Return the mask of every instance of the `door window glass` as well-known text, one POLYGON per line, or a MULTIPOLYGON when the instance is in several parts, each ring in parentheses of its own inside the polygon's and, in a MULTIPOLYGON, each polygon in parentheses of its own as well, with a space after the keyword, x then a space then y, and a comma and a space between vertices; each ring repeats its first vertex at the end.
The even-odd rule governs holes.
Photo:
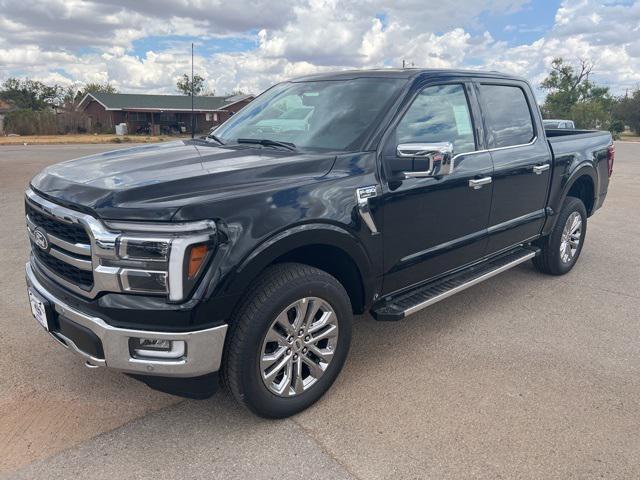
POLYGON ((454 155, 475 150, 475 141, 471 117, 464 86, 459 84, 434 86, 425 88, 416 98, 398 125, 396 131, 398 143, 427 143, 450 142, 454 144, 454 155))
POLYGON ((534 134, 534 129, 530 109, 523 90, 516 86, 495 85, 483 84, 480 88, 483 105, 483 110, 487 124, 490 145, 495 148, 526 144, 532 141, 534 134))

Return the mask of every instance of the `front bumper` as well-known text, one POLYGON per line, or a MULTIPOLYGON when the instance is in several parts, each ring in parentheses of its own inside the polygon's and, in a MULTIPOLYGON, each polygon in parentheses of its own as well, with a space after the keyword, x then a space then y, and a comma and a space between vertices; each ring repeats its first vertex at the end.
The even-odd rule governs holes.
POLYGON ((53 328, 48 332, 56 341, 83 358, 88 366, 109 368, 132 374, 171 377, 197 377, 218 371, 220 367, 226 333, 228 326, 223 325, 203 330, 184 332, 166 332, 128 329, 113 327, 100 318, 80 311, 71 307, 48 291, 37 278, 30 263, 26 263, 26 277, 28 286, 49 302, 55 314, 67 327, 64 331, 83 331, 85 337, 95 338, 101 345, 89 352, 79 346, 82 342, 72 340, 69 335, 65 336, 59 328, 53 328), (184 356, 176 359, 162 359, 140 358, 133 355, 130 348, 131 338, 139 338, 184 341, 186 345, 184 356))

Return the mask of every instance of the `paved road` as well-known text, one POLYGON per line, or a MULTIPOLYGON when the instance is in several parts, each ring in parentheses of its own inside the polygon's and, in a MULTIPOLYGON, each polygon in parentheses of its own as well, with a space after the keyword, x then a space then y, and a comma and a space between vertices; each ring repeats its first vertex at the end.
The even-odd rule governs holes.
POLYGON ((615 175, 605 207, 590 220, 587 241, 579 263, 569 275, 557 278, 540 275, 527 263, 396 324, 378 323, 368 316, 357 317, 350 360, 333 388, 315 407, 291 419, 276 422, 258 419, 236 406, 225 391, 208 401, 185 401, 147 389, 122 375, 83 368, 78 360, 52 343, 36 326, 27 310, 22 269, 27 253, 23 226, 21 192, 29 177, 46 164, 98 150, 99 146, 0 148, 0 198, 3 206, 0 239, 5 255, 0 256, 0 331, 0 470, 8 478, 256 478, 349 478, 372 479, 403 478, 640 478, 640 246, 640 144, 618 143, 615 175))

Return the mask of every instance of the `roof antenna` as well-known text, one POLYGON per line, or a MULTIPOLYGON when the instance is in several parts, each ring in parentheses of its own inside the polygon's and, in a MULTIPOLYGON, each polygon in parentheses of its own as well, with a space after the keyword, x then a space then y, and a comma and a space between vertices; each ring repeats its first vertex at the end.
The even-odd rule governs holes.
POLYGON ((192 62, 191 89, 191 137, 193 140, 195 135, 194 130, 194 45, 192 41, 192 52, 191 58, 192 62))

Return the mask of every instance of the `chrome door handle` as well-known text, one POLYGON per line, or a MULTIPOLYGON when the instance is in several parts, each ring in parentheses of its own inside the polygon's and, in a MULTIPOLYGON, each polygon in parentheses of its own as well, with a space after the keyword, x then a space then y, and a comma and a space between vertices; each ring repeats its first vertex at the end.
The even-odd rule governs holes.
POLYGON ((550 168, 550 164, 545 164, 541 165, 536 165, 532 167, 533 173, 534 173, 538 175, 542 174, 542 173, 550 168))
POLYGON ((483 185, 490 184, 492 181, 492 177, 484 177, 482 178, 469 180, 469 187, 473 188, 474 189, 478 189, 482 188, 483 185))

